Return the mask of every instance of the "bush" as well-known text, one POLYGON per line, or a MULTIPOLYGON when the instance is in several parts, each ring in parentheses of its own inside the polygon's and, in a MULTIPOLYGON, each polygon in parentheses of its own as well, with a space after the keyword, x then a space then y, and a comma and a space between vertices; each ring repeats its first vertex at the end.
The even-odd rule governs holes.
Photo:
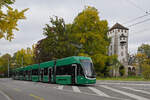
POLYGON ((125 69, 122 65, 119 69, 120 76, 124 76, 125 72, 125 69))
POLYGON ((142 76, 143 74, 144 79, 150 79, 150 65, 145 64, 141 67, 143 68, 142 76))
POLYGON ((136 76, 136 73, 134 72, 129 71, 128 74, 128 76, 136 76))

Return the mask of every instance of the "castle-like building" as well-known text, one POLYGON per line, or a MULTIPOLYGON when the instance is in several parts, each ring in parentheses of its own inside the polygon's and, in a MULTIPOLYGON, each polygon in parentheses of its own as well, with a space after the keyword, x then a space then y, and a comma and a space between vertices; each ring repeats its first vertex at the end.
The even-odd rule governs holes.
MULTIPOLYGON (((118 57, 118 59, 125 69, 125 73, 127 76, 128 70, 128 41, 129 29, 126 27, 125 27, 118 23, 117 23, 113 26, 111 27, 113 28, 110 28, 107 34, 110 39, 111 37, 111 42, 109 46, 109 50, 108 55, 110 56, 116 54, 118 57)), ((118 75, 116 76, 119 76, 119 72, 118 75)))

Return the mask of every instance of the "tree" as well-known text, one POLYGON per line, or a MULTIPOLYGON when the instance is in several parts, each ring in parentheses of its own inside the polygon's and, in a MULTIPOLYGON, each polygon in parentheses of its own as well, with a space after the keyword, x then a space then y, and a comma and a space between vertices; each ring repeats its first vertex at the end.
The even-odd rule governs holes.
POLYGON ((63 19, 56 16, 55 18, 50 18, 50 25, 48 24, 45 25, 47 26, 43 29, 44 31, 44 33, 43 33, 46 38, 43 39, 39 41, 38 42, 36 46, 35 51, 36 59, 35 57, 36 62, 41 62, 50 60, 57 59, 70 56, 74 55, 74 48, 70 43, 71 38, 70 38, 69 34, 70 36, 70 24, 66 25, 63 19))
POLYGON ((148 44, 143 44, 139 47, 138 48, 138 52, 136 56, 137 62, 138 60, 139 71, 139 75, 144 74, 145 75, 150 67, 146 67, 150 65, 150 45, 148 44))
POLYGON ((93 59, 96 70, 98 73, 98 75, 104 76, 104 71, 107 70, 106 64, 108 59, 107 52, 109 44, 109 40, 107 37, 108 28, 108 24, 106 20, 100 20, 99 16, 97 15, 99 14, 96 8, 92 7, 86 7, 82 12, 77 15, 74 20, 72 24, 65 24, 64 20, 61 18, 56 17, 54 18, 50 18, 50 26, 48 23, 44 29, 44 32, 45 38, 39 41, 36 46, 35 52, 36 58, 35 58, 37 62, 41 62, 50 60, 62 58, 70 56, 88 56, 92 58, 93 59))
POLYGON ((120 68, 121 67, 122 67, 121 63, 118 61, 117 56, 118 55, 111 55, 113 56, 109 56, 108 63, 110 64, 106 66, 109 66, 112 73, 111 77, 112 76, 116 76, 115 77, 119 76, 119 74, 123 76, 124 72, 123 68, 121 71, 120 68))
POLYGON ((150 45, 148 44, 143 44, 139 47, 138 48, 138 52, 146 55, 149 60, 150 58, 150 45))
POLYGON ((138 62, 139 70, 139 75, 143 74, 142 73, 142 65, 145 64, 146 59, 146 55, 141 53, 137 53, 136 58, 138 62))
POLYGON ((11 61, 11 55, 9 54, 4 54, 4 55, 0 57, 0 74, 2 74, 3 72, 3 74, 7 73, 8 69, 8 61, 11 66, 10 59, 11 61))
POLYGON ((99 72, 99 75, 102 75, 103 72, 101 72, 105 69, 108 56, 107 57, 107 52, 109 44, 109 39, 107 37, 108 28, 108 24, 106 20, 100 20, 99 16, 97 15, 99 14, 96 8, 87 6, 81 13, 78 14, 78 15, 74 20, 72 27, 72 34, 73 32, 72 39, 73 43, 82 47, 80 48, 77 47, 78 50, 79 48, 79 52, 78 55, 84 56, 88 56, 92 58, 97 72, 99 72))
POLYGON ((137 60, 138 60, 139 68, 139 74, 142 74, 143 69, 142 71, 143 67, 142 66, 146 64, 150 64, 150 45, 146 44, 142 44, 139 48, 138 46, 138 52, 136 56, 137 60))
POLYGON ((146 79, 150 79, 150 65, 146 64, 141 65, 143 66, 143 70, 142 74, 145 80, 146 79))
POLYGON ((34 58, 33 60, 34 53, 33 49, 34 51, 33 47, 32 49, 30 48, 26 48, 28 49, 22 49, 18 51, 14 54, 13 59, 14 61, 12 62, 16 65, 13 66, 17 67, 15 66, 20 67, 30 65, 34 63, 34 58))
POLYGON ((18 9, 13 9, 10 5, 14 4, 15 0, 0 0, 0 39, 2 38, 6 38, 4 39, 11 41, 14 37, 14 32, 13 32, 14 30, 18 31, 19 29, 16 27, 18 26, 17 22, 22 19, 23 19, 27 18, 24 16, 24 13, 29 9, 25 9, 21 11, 18 11, 18 9), (6 12, 2 10, 7 10, 6 12))

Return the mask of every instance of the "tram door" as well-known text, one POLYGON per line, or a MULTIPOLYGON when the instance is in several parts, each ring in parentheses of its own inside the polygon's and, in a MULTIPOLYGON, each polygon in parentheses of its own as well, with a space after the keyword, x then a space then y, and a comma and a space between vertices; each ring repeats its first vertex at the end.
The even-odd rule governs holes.
POLYGON ((77 72, 77 65, 76 64, 72 64, 72 84, 76 84, 76 80, 77 72))
POLYGON ((52 68, 49 68, 49 76, 48 74, 49 78, 49 83, 51 83, 51 79, 52 73, 52 68))
POLYGON ((41 69, 41 81, 43 81, 43 79, 44 69, 41 69))
POLYGON ((27 80, 31 80, 31 70, 29 70, 28 73, 28 77, 29 79, 27 80))
POLYGON ((23 75, 24 79, 22 80, 26 80, 26 71, 23 71, 23 75))

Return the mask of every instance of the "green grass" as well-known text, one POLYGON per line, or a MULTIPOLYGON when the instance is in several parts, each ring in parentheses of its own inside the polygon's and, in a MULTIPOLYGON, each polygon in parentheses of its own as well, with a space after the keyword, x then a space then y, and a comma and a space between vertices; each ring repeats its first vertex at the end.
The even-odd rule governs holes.
POLYGON ((111 80, 124 81, 150 81, 150 79, 148 80, 144 79, 143 77, 135 76, 131 76, 127 77, 105 77, 107 78, 101 77, 97 77, 97 80, 111 80))

